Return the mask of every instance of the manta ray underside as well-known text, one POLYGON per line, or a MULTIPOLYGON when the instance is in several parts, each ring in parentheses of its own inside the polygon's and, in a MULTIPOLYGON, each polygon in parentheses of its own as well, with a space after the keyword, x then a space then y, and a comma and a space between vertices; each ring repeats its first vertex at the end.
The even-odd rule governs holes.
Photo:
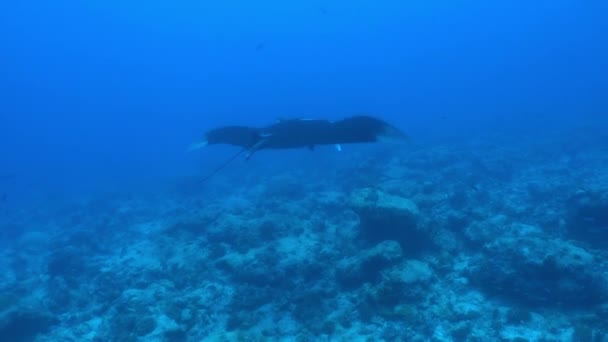
POLYGON ((395 140, 407 140, 406 135, 395 127, 382 120, 369 116, 354 116, 339 121, 296 119, 281 120, 272 125, 260 128, 241 126, 225 126, 210 130, 205 135, 203 141, 194 146, 199 147, 217 144, 227 144, 241 147, 251 154, 262 149, 279 149, 312 148, 318 145, 336 145, 358 143, 373 143, 388 139, 395 140))
POLYGON ((240 151, 213 172, 216 173, 241 154, 246 152, 249 159, 255 152, 265 149, 285 149, 308 148, 313 149, 318 145, 335 145, 340 149, 341 144, 372 143, 389 140, 396 141, 408 141, 407 136, 401 131, 383 120, 369 116, 354 116, 337 121, 301 119, 294 119, 280 120, 269 126, 259 128, 243 126, 224 126, 213 129, 205 133, 203 140, 193 145, 191 149, 198 149, 208 145, 225 144, 241 147, 240 151))

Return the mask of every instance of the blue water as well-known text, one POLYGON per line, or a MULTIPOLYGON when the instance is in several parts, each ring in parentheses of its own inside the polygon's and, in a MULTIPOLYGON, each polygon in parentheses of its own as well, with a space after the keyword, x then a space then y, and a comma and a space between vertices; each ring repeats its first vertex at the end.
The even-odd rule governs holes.
POLYGON ((324 0, 300 2, 272 1, 61 1, 7 2, 0 5, 0 227, 2 275, 0 279, 0 341, 84 341, 256 339, 344 340, 546 340, 608 341, 608 252, 608 132, 608 5, 602 1, 414 1, 324 0), (317 118, 335 120, 362 113, 378 116, 410 135, 409 145, 378 144, 290 151, 260 151, 249 161, 239 158, 203 185, 198 181, 239 150, 216 145, 189 154, 186 149, 209 129, 230 124, 265 126, 280 118, 317 118), (376 202, 357 203, 360 192, 376 198, 376 202))

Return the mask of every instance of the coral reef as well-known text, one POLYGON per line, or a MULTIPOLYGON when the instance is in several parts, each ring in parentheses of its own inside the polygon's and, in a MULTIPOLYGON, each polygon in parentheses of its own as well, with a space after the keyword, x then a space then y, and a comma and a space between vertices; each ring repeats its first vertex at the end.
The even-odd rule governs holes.
POLYGON ((579 191, 569 198, 567 202, 567 209, 566 222, 569 234, 574 238, 588 243, 597 247, 606 247, 608 243, 608 197, 606 189, 594 191, 579 191))
POLYGON ((570 161, 548 157, 544 150, 523 154, 516 148, 474 143, 470 145, 430 145, 401 150, 380 147, 360 148, 337 156, 318 151, 308 157, 290 159, 288 168, 277 156, 246 164, 246 172, 226 172, 196 192, 184 180, 163 194, 84 196, 70 205, 61 204, 0 217, 2 240, 0 286, 0 341, 252 341, 263 340, 334 341, 605 341, 608 337, 608 255, 605 248, 608 235, 607 165, 601 153, 582 154, 587 170, 573 168, 570 161))

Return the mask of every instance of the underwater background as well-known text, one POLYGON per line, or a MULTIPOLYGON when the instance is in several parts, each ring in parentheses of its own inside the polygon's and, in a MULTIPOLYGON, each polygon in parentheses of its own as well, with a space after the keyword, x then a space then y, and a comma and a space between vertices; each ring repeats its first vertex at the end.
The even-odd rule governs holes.
POLYGON ((608 341, 608 2, 598 0, 510 1, 372 1, 368 0, 268 1, 57 1, 3 1, 0 11, 0 341, 608 341), (209 129, 230 124, 265 126, 280 118, 314 118, 336 120, 363 113, 384 119, 408 134, 411 142, 345 145, 340 153, 331 147, 259 152, 249 160, 238 158, 205 183, 201 180, 239 150, 231 146, 211 146, 191 153, 186 150, 209 129))

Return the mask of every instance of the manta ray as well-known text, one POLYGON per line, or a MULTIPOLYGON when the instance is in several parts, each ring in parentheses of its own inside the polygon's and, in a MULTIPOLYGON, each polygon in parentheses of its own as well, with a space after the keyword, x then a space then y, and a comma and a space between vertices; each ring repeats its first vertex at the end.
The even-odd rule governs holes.
POLYGON ((371 143, 386 141, 408 141, 407 135, 392 125, 380 119, 370 116, 358 115, 335 121, 319 119, 282 119, 269 126, 259 127, 240 126, 236 125, 219 127, 206 132, 202 140, 192 146, 191 150, 199 149, 209 145, 226 144, 241 147, 240 151, 217 169, 214 174, 245 151, 248 159, 258 151, 268 149, 288 149, 307 148, 312 150, 319 145, 334 145, 340 151, 342 144, 371 143))
POLYGON ((208 145, 223 144, 238 146, 249 152, 249 156, 258 151, 264 149, 285 149, 306 148, 313 149, 318 145, 336 145, 358 143, 371 143, 388 140, 407 140, 406 135, 395 127, 380 119, 369 116, 356 116, 337 121, 320 120, 316 119, 295 119, 279 120, 272 125, 259 128, 244 126, 224 126, 213 129, 205 133, 203 140, 193 146, 194 150, 208 145))

